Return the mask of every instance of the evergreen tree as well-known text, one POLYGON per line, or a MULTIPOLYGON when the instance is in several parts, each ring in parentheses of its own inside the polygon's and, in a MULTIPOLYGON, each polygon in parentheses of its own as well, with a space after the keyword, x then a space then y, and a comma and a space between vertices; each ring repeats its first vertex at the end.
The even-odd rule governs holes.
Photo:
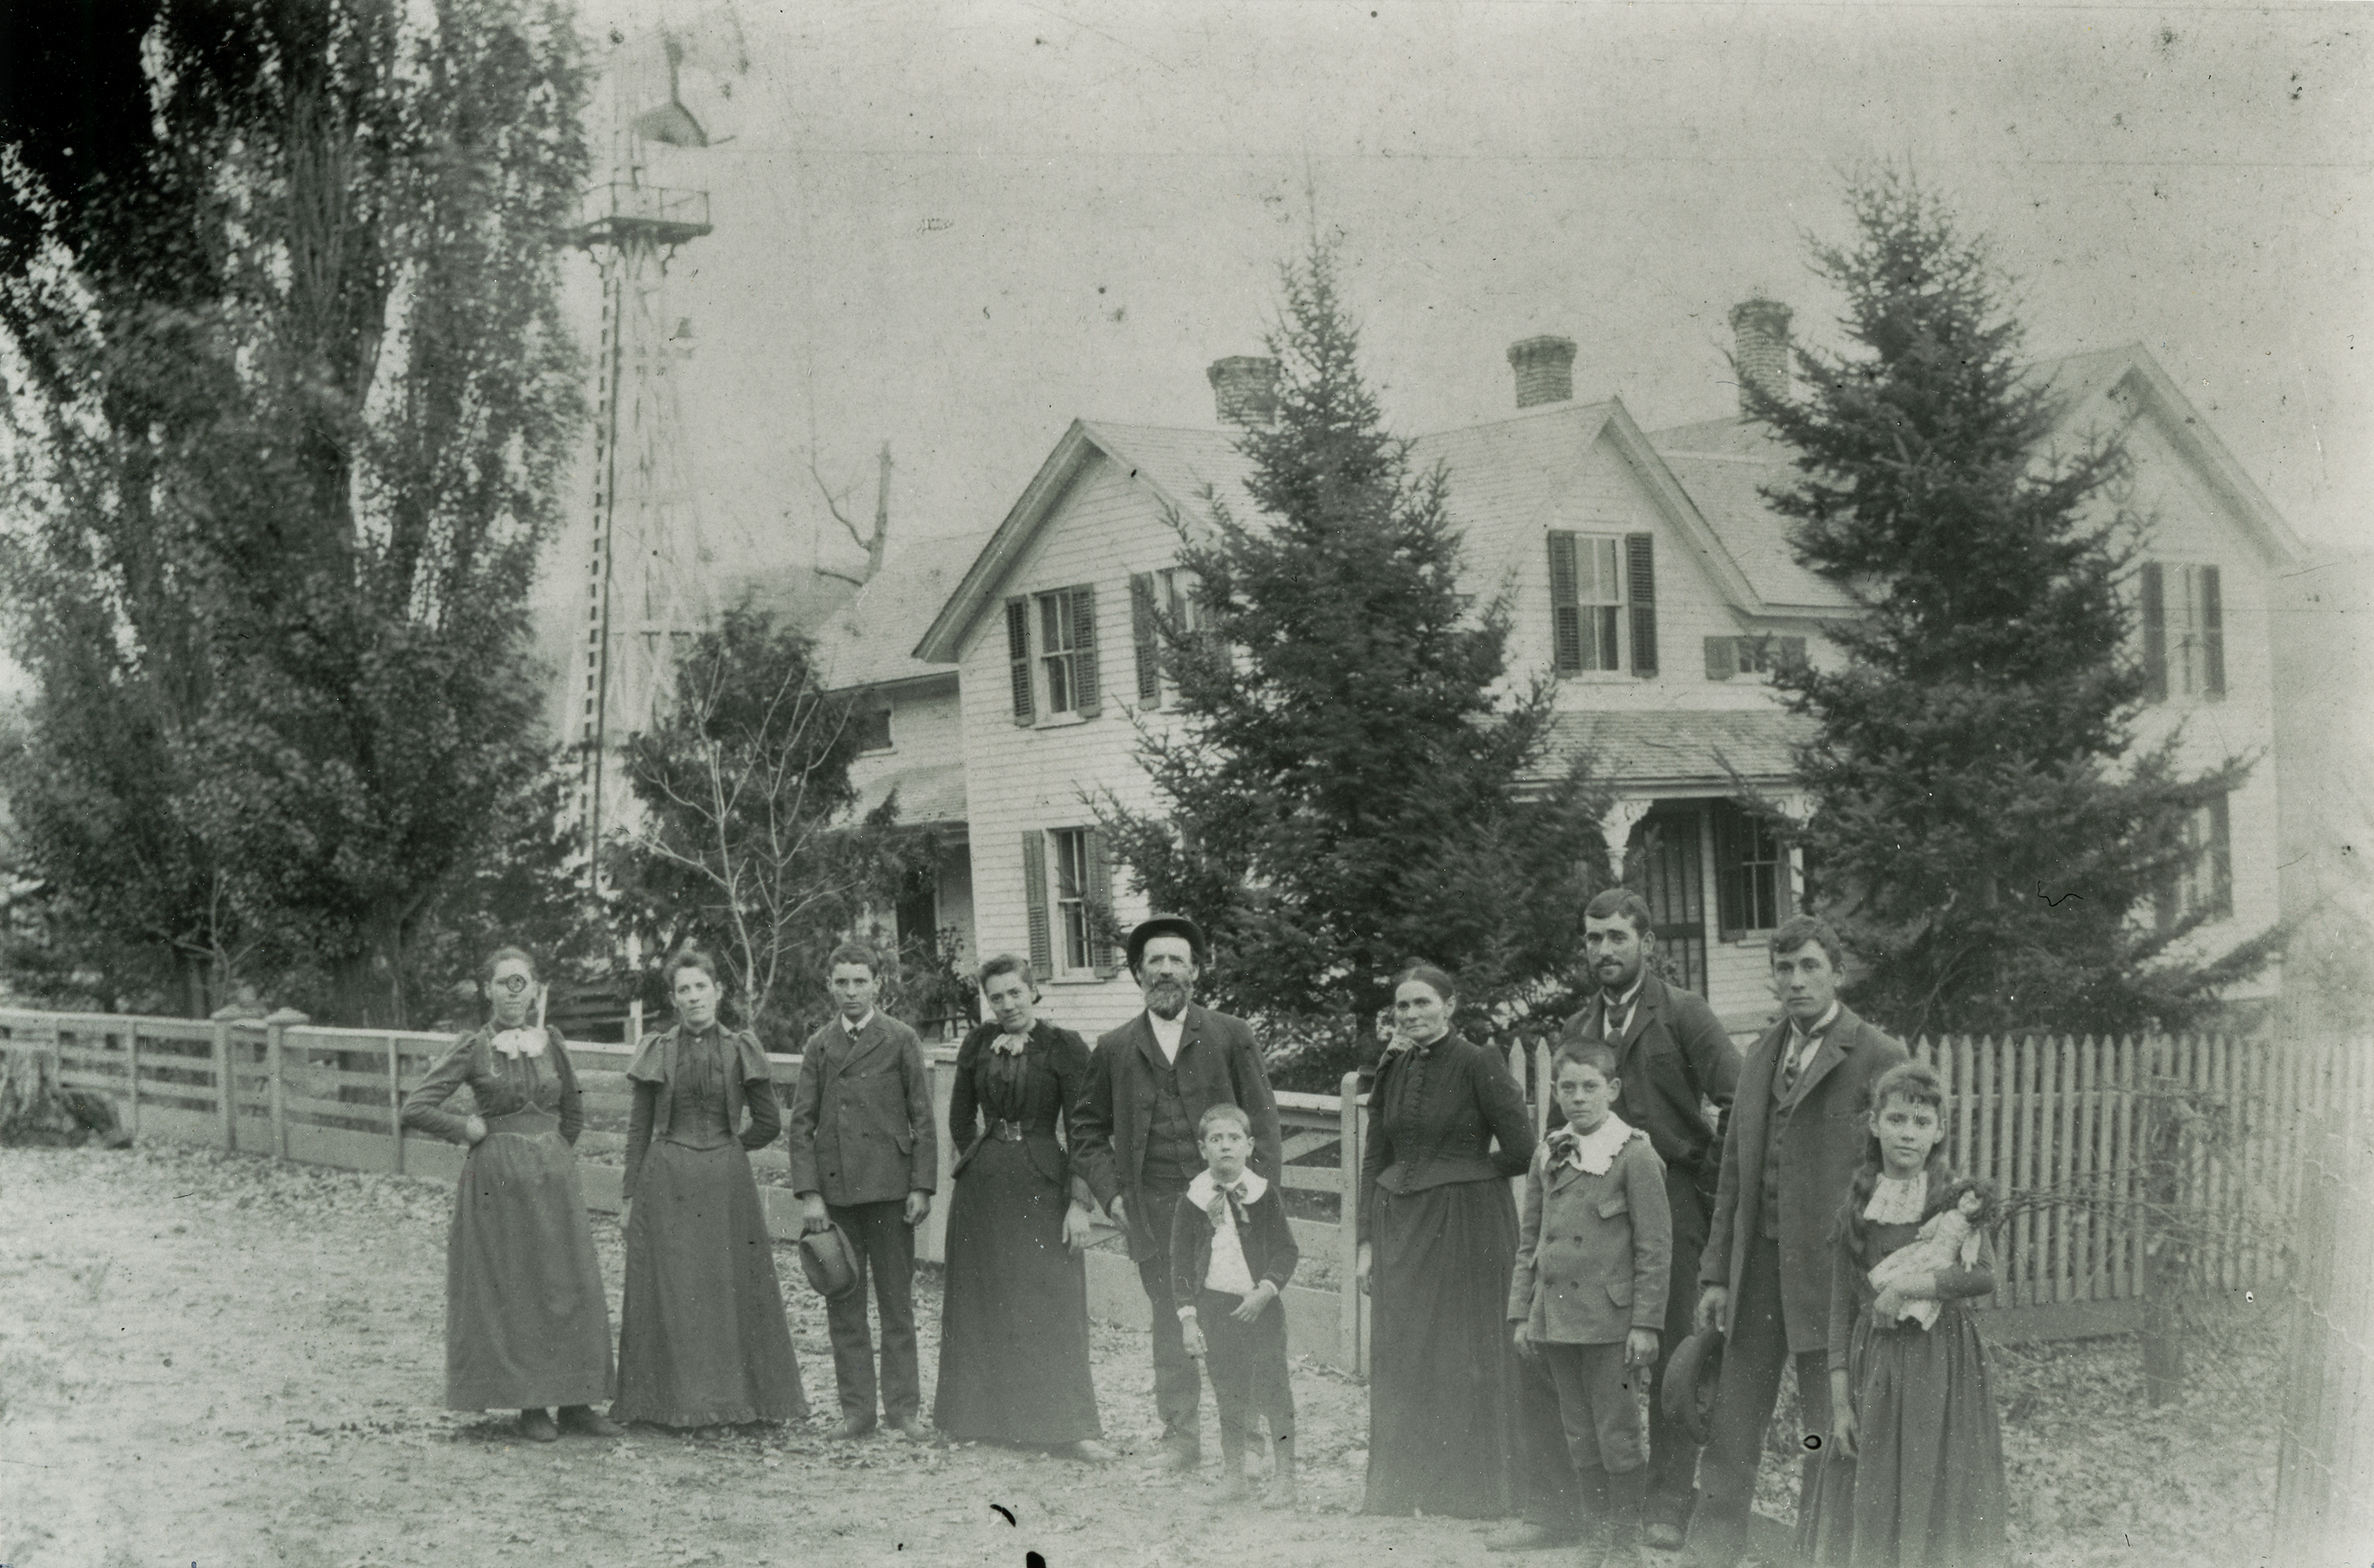
POLYGON ((1504 694, 1505 604, 1473 605, 1460 589, 1461 536, 1447 513, 1447 474, 1413 470, 1410 443, 1389 433, 1357 365, 1358 335, 1341 301, 1335 256, 1319 243, 1284 272, 1284 315, 1267 343, 1282 369, 1276 421, 1241 438, 1258 516, 1240 519, 1224 499, 1208 495, 1209 528, 1182 528, 1181 566, 1193 575, 1192 627, 1163 616, 1165 664, 1177 687, 1176 722, 1141 743, 1161 810, 1133 813, 1108 798, 1099 811, 1121 859, 1157 908, 1188 914, 1204 925, 1220 954, 1205 988, 1222 1006, 1268 1021, 1283 1035, 1336 1042, 1303 1076, 1318 1080, 1374 1050, 1368 1025, 1399 965, 1422 957, 1458 972, 1470 1017, 1521 1004, 1579 953, 1580 920, 1603 857, 1598 798, 1580 765, 1560 771, 1546 763, 1549 690, 1539 683, 1512 698, 1504 694))
POLYGON ((1775 683, 1819 729, 1797 760, 1816 808, 1805 838, 1820 892, 1866 973, 1850 991, 1857 1004, 1898 1031, 2123 1030, 2183 1024, 2266 961, 2268 938, 2205 964, 2183 959, 2178 943, 2206 917, 2155 918, 2191 851, 2186 834, 2192 814, 2241 782, 2249 758, 2185 778, 2174 741, 2135 749, 2146 675, 2131 644, 2129 583, 2148 523, 2125 505, 2126 456, 2120 431, 2075 435, 2058 429, 2063 400, 2021 359, 2022 333, 1983 240, 1964 236, 1942 198, 1891 170, 1850 184, 1854 244, 1813 246, 1815 269, 1846 295, 1842 330, 1859 353, 1797 352, 1807 396, 1791 402, 1751 381, 1751 412, 1795 451, 1796 480, 1763 494, 1789 520, 1798 559, 1851 588, 1864 614, 1828 628, 1844 665, 1783 669, 1775 683))

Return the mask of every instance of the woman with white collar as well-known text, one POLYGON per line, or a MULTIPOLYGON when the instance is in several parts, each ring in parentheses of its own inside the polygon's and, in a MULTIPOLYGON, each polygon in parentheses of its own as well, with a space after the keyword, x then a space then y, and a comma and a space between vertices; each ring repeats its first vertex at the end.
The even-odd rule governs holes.
POLYGON ((619 1436, 622 1430, 592 1407, 612 1394, 614 1370, 605 1299, 572 1150, 582 1125, 580 1089, 558 1031, 530 1023, 538 978, 534 959, 518 946, 494 952, 480 975, 491 1021, 463 1036, 403 1102, 403 1125, 469 1146, 457 1190, 448 1251, 447 1403, 459 1410, 519 1409, 521 1435, 535 1442, 554 1441, 561 1429, 599 1436, 619 1436), (457 1089, 468 1087, 476 1111, 464 1117, 441 1108, 457 1089))

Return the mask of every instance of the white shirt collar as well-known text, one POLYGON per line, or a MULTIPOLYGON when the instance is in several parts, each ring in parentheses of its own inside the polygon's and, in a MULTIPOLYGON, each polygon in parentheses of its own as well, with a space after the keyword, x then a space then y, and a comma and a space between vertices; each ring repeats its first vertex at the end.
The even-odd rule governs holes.
MULTIPOLYGON (((1582 1134, 1568 1127, 1553 1137, 1565 1149, 1576 1150, 1582 1173, 1593 1176, 1605 1175, 1635 1130, 1611 1109, 1606 1120, 1590 1134, 1582 1134)), ((1554 1166, 1561 1154, 1553 1151, 1551 1163, 1554 1166)))
POLYGON ((1167 1060, 1175 1060, 1182 1042, 1186 1010, 1182 1009, 1177 1017, 1166 1020, 1147 1009, 1146 1015, 1157 1042, 1167 1060))
POLYGON ((853 1023, 850 1022, 844 1014, 840 1021, 844 1030, 852 1040, 860 1036, 875 1018, 876 1010, 869 1009, 863 1018, 853 1023))
MULTIPOLYGON (((1200 1209, 1207 1206, 1218 1189, 1211 1172, 1207 1168, 1192 1178, 1186 1192, 1186 1199, 1200 1209)), ((1259 1200, 1268 1188, 1268 1181, 1248 1164, 1240 1179, 1245 1188, 1244 1202, 1249 1204, 1259 1200)))
POLYGON ((1790 1021, 1791 1036, 1790 1044, 1792 1050, 1801 1049, 1805 1042, 1824 1034, 1835 1022, 1840 1010, 1840 1005, 1835 999, 1823 1014, 1810 1026, 1801 1026, 1792 1016, 1790 1021))
POLYGON ((1920 1223, 1927 1197, 1928 1175, 1925 1170, 1911 1177, 1898 1178, 1880 1174, 1862 1217, 1873 1223, 1900 1224, 1920 1223))

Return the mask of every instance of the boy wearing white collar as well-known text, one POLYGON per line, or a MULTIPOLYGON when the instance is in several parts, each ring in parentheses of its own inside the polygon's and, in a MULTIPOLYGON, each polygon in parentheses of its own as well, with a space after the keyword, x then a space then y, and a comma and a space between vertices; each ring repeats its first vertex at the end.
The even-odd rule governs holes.
POLYGON ((1172 1283, 1186 1354, 1205 1363, 1217 1410, 1223 1456, 1220 1496, 1231 1500, 1247 1495, 1242 1457, 1265 1414, 1276 1458, 1268 1504, 1291 1508, 1297 1500, 1293 1402, 1287 1371, 1282 1292, 1299 1262, 1299 1252, 1275 1187, 1245 1164, 1253 1147, 1251 1117, 1233 1103, 1209 1106, 1199 1119, 1198 1137, 1206 1169, 1193 1178, 1175 1211, 1170 1239, 1172 1283))
POLYGON ((1556 1388, 1568 1457, 1578 1477, 1585 1518, 1581 1562, 1630 1567, 1642 1561, 1642 1515, 1648 1475, 1639 1398, 1656 1362, 1669 1282, 1672 1228, 1663 1165, 1645 1133, 1628 1126, 1611 1108, 1621 1088, 1612 1047, 1596 1041, 1561 1048, 1553 1067, 1553 1088, 1569 1125, 1542 1142, 1528 1172, 1508 1310, 1519 1352, 1544 1366, 1556 1388))

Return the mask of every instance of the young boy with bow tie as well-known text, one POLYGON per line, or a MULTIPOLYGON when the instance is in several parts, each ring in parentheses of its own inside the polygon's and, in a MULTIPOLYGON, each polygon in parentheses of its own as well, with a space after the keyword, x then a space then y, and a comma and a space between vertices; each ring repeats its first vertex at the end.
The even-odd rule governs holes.
POLYGON ((1211 1105, 1200 1117, 1197 1136, 1207 1168, 1192 1179, 1175 1213, 1170 1240, 1172 1282, 1186 1352, 1205 1364, 1217 1409, 1223 1452, 1222 1499, 1242 1498, 1248 1492, 1242 1456, 1266 1414, 1276 1459, 1268 1504, 1290 1508, 1297 1499, 1293 1404, 1287 1362, 1285 1313, 1280 1295, 1299 1262, 1299 1253, 1275 1186, 1245 1165, 1253 1145, 1251 1117, 1233 1103, 1211 1105))
POLYGON ((1528 1172, 1508 1310, 1519 1352, 1544 1366, 1555 1387, 1568 1456, 1579 1480, 1584 1515, 1581 1563, 1631 1567, 1642 1562, 1642 1510, 1649 1480, 1639 1398, 1657 1358, 1670 1267, 1672 1230, 1663 1164, 1644 1133, 1628 1126, 1611 1108, 1620 1088, 1614 1051, 1603 1042, 1562 1047, 1553 1066, 1553 1087, 1568 1125, 1543 1141, 1528 1172))

